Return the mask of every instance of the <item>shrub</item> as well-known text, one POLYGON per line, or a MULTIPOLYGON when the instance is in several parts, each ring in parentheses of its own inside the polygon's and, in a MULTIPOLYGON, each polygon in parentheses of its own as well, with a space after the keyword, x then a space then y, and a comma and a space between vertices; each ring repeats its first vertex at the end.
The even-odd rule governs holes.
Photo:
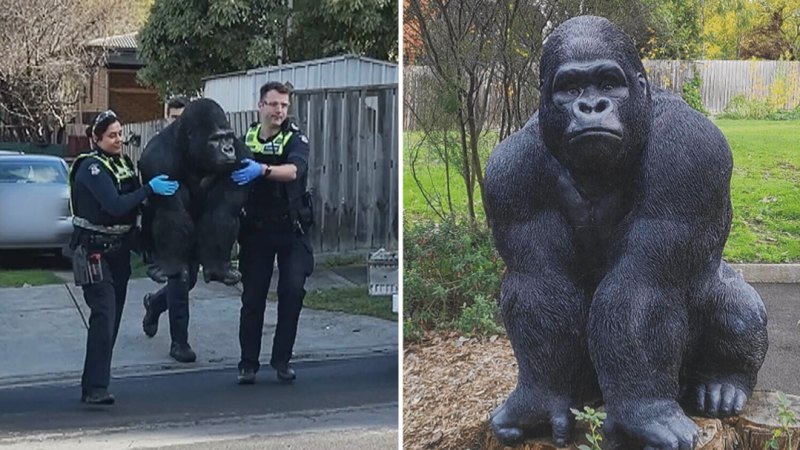
POLYGON ((767 120, 793 120, 800 119, 800 105, 793 110, 788 110, 776 109, 770 106, 770 100, 749 99, 741 95, 733 97, 718 118, 727 119, 744 119, 767 120))
POLYGON ((496 301, 482 294, 477 294, 474 299, 472 305, 464 305, 461 314, 456 323, 456 327, 464 336, 488 336, 502 333, 503 329, 498 324, 498 309, 496 301))
POLYGON ((682 97, 687 104, 694 109, 705 115, 708 115, 708 111, 704 108, 702 100, 701 91, 702 81, 699 75, 695 71, 695 73, 692 79, 683 85, 682 90, 682 97))
POLYGON ((466 220, 449 220, 439 223, 425 219, 404 224, 403 284, 404 288, 404 314, 406 322, 425 329, 452 328, 463 315, 465 325, 474 321, 481 323, 490 300, 498 297, 501 274, 504 266, 495 249, 489 228, 482 224, 472 224, 466 220), (476 299, 484 303, 475 307, 476 299))

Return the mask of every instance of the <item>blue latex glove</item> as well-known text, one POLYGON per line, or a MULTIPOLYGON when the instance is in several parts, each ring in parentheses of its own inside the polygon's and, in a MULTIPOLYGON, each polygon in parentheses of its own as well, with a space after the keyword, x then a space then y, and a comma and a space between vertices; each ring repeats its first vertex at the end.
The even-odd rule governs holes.
POLYGON ((179 183, 176 181, 169 181, 167 175, 162 174, 157 176, 152 179, 148 183, 153 190, 154 193, 160 195, 165 196, 169 196, 173 195, 177 191, 179 187, 179 183))
POLYGON ((241 162, 246 166, 238 170, 234 171, 231 175, 232 180, 239 185, 246 185, 262 175, 263 171, 261 164, 251 159, 245 159, 241 162))

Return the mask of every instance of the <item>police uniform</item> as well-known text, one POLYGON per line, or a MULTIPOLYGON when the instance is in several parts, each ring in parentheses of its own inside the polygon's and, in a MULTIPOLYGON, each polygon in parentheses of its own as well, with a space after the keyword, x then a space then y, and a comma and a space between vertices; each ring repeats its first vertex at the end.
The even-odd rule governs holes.
POLYGON ((82 400, 87 402, 87 397, 106 395, 104 403, 112 403, 114 398, 107 395, 113 347, 117 336, 131 270, 130 263, 130 252, 133 241, 133 229, 138 212, 138 207, 152 190, 150 186, 141 187, 130 158, 122 155, 109 155, 99 150, 80 155, 70 168, 70 204, 73 214, 74 229, 70 247, 74 250, 73 267, 77 284, 82 286, 85 301, 91 310, 84 367, 82 379, 82 400))
POLYGON ((311 204, 306 190, 309 149, 308 140, 295 125, 286 120, 278 133, 265 141, 259 138, 261 123, 252 124, 245 137, 245 142, 252 151, 256 161, 271 166, 294 164, 297 168, 296 180, 280 183, 260 176, 253 182, 244 210, 239 241, 241 249, 239 263, 243 286, 239 336, 241 349, 240 370, 258 371, 266 301, 276 256, 279 270, 277 293, 278 299, 278 314, 270 364, 274 367, 288 367, 296 337, 298 321, 305 294, 304 283, 313 270, 313 252, 308 234, 312 221, 311 204))

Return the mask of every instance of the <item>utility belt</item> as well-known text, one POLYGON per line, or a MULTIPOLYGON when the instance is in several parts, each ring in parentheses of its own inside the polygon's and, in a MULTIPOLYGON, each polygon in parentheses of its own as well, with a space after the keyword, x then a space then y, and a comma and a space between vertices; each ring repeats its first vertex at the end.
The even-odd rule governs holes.
POLYGON ((73 272, 76 285, 83 286, 99 283, 105 279, 102 261, 109 253, 115 252, 123 248, 129 238, 129 234, 104 234, 80 228, 75 227, 70 246, 73 250, 72 260, 73 272))
POLYGON ((273 230, 294 231, 297 235, 301 236, 309 232, 311 228, 314 224, 313 219, 313 211, 310 193, 306 192, 302 196, 296 207, 283 212, 274 212, 254 213, 246 214, 242 222, 242 234, 246 234, 248 231, 269 229, 273 230))

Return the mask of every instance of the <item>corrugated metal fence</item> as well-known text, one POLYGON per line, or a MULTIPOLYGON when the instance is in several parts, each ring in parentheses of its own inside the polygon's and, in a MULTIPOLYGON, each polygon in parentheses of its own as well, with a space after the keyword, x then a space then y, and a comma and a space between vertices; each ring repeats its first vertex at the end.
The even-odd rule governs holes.
MULTIPOLYGON (((381 248, 396 249, 400 222, 399 210, 398 149, 398 113, 397 84, 348 88, 295 91, 291 113, 309 138, 311 149, 309 165, 308 184, 314 200, 316 225, 311 234, 316 252, 331 253, 381 248)), ((164 126, 161 121, 127 124, 123 128, 126 136, 141 135, 140 146, 127 145, 125 150, 136 162, 147 142, 164 126)), ((227 114, 231 126, 239 136, 244 135, 249 124, 258 120, 258 111, 246 111, 227 114)))
MULTIPOLYGON (((765 99, 771 96, 785 100, 784 108, 791 109, 800 105, 800 61, 728 61, 706 60, 691 61, 647 60, 643 62, 651 84, 680 94, 684 84, 692 79, 696 70, 702 81, 701 94, 705 108, 713 114, 721 113, 734 96, 741 95, 750 98, 765 99)), ((404 72, 404 102, 413 107, 423 107, 429 96, 420 84, 425 76, 432 76, 426 67, 405 67, 404 72)), ((496 91, 489 94, 489 104, 486 110, 492 115, 500 114, 496 102, 501 101, 496 91)), ((405 108, 403 120, 405 129, 414 129, 414 121, 409 108, 405 108)), ((499 123, 499 117, 489 117, 489 123, 499 123)))

